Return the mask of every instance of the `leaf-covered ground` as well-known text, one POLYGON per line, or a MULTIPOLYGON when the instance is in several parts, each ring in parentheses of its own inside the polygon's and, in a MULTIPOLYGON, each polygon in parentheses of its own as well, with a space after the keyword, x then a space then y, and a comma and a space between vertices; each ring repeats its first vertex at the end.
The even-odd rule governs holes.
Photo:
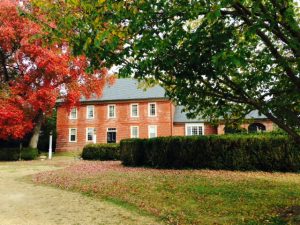
POLYGON ((51 185, 65 189, 81 192, 97 198, 102 198, 131 209, 149 213, 158 217, 168 224, 300 224, 300 174, 286 173, 242 172, 202 170, 162 170, 143 168, 130 168, 122 166, 119 162, 89 162, 83 161, 60 170, 39 173, 32 178, 35 183, 51 185))
POLYGON ((44 171, 55 170, 77 162, 71 158, 64 159, 60 157, 59 161, 55 160, 36 161, 0 162, 0 224, 3 225, 113 225, 117 224, 128 225, 138 225, 143 224, 148 225, 161 224, 157 219, 146 215, 142 215, 138 213, 97 198, 90 198, 79 193, 66 191, 65 190, 44 186, 39 186, 35 185, 28 179, 33 174, 44 171))

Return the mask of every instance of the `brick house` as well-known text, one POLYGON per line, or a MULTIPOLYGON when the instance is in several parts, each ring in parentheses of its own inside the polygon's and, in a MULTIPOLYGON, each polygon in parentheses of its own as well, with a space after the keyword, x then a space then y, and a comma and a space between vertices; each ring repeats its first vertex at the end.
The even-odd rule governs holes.
MULTIPOLYGON (((152 87, 145 90, 138 88, 138 81, 131 79, 118 79, 114 85, 105 87, 102 98, 92 98, 88 99, 82 98, 80 107, 72 109, 70 113, 58 103, 57 110, 57 151, 64 151, 79 150, 89 143, 114 143, 126 138, 148 138, 160 136, 174 136, 197 135, 222 134, 226 131, 224 124, 214 126, 202 119, 188 119, 180 106, 175 106, 172 101, 165 97, 165 92, 163 88, 159 86, 152 87)), ((241 125, 246 129, 250 128, 254 131, 259 129, 269 131, 273 129, 273 124, 263 116, 254 111, 246 116, 254 123, 241 125)))

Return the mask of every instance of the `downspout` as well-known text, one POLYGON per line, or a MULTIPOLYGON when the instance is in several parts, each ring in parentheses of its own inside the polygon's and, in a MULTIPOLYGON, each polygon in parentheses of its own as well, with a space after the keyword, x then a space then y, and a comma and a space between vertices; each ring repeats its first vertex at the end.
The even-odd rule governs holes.
POLYGON ((173 121, 173 106, 172 101, 170 101, 171 115, 171 136, 173 136, 173 124, 174 126, 173 121))

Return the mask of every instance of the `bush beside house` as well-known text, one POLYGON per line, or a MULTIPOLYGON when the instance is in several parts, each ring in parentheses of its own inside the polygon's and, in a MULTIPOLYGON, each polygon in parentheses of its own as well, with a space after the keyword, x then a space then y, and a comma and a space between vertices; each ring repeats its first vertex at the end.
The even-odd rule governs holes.
POLYGON ((120 156, 124 165, 131 166, 146 166, 158 168, 201 168, 214 169, 237 170, 251 170, 274 171, 300 171, 300 147, 285 135, 266 135, 234 135, 186 137, 162 137, 150 139, 128 139, 121 141, 120 150, 120 156))
POLYGON ((20 152, 20 149, 18 148, 1 148, 0 151, 0 161, 16 161, 20 159, 25 160, 31 160, 35 159, 38 155, 38 149, 28 148, 23 148, 20 152))
POLYGON ((82 158, 86 160, 119 160, 120 158, 120 145, 118 144, 87 144, 83 149, 82 154, 82 158))

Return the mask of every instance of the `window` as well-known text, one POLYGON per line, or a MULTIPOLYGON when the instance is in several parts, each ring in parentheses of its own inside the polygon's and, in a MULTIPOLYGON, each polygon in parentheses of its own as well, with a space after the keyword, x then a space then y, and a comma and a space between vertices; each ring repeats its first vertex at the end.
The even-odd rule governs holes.
POLYGON ((93 141, 94 137, 94 130, 96 129, 92 128, 86 128, 86 141, 88 142, 89 141, 93 141))
POLYGON ((94 106, 93 105, 89 105, 88 107, 87 105, 87 119, 93 119, 94 117, 94 106))
POLYGON ((70 112, 69 118, 72 119, 77 119, 77 108, 73 108, 70 112))
POLYGON ((108 128, 107 131, 107 143, 116 143, 116 136, 117 132, 116 128, 108 128))
POLYGON ((156 116, 156 103, 149 103, 148 106, 148 115, 152 117, 156 116))
POLYGON ((204 135, 204 124, 187 124, 185 125, 186 131, 186 136, 202 135, 204 135))
POLYGON ((139 138, 139 127, 137 126, 131 126, 131 138, 139 138))
POLYGON ((70 128, 69 131, 69 142, 76 142, 77 140, 77 129, 75 128, 70 128))
POLYGON ((108 105, 108 118, 115 118, 116 116, 116 106, 114 105, 108 105))
POLYGON ((157 137, 157 126, 155 125, 150 125, 149 124, 148 129, 149 138, 152 138, 157 137))
POLYGON ((131 117, 138 117, 139 116, 138 105, 139 104, 131 104, 131 117))

